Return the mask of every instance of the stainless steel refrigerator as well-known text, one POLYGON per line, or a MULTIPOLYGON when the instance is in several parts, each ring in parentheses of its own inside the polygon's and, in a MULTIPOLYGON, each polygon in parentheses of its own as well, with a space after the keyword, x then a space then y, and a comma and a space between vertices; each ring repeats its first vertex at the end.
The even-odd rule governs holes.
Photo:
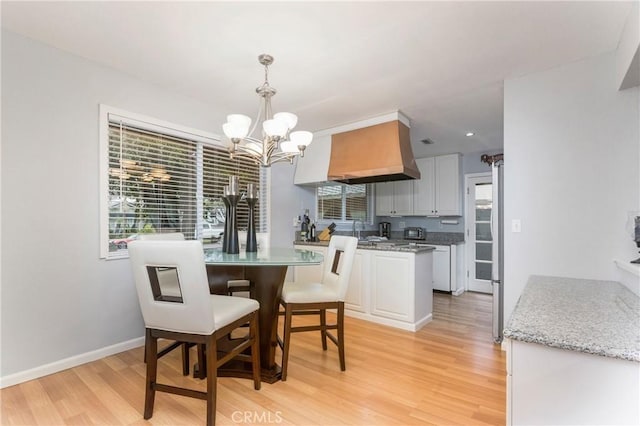
POLYGON ((504 318, 504 252, 503 235, 504 231, 503 208, 503 179, 504 171, 503 160, 499 159, 492 162, 492 187, 493 193, 492 199, 491 222, 492 244, 492 273, 491 277, 493 300, 493 310, 492 327, 494 342, 501 343, 503 338, 504 318))

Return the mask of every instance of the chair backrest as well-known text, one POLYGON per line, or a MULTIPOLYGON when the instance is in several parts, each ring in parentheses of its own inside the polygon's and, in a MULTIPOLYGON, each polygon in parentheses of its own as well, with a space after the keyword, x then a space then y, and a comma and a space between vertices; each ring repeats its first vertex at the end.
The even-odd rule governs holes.
POLYGON ((324 268, 322 284, 332 287, 336 292, 339 301, 344 301, 348 287, 358 242, 357 237, 341 236, 332 236, 330 240, 327 253, 327 257, 324 261, 324 268))
POLYGON ((202 245, 201 241, 165 241, 155 240, 149 241, 140 240, 129 243, 129 251, 139 302, 146 327, 180 332, 200 334, 211 334, 215 329, 215 324, 202 245), (178 296, 163 293, 160 281, 167 279, 178 282, 178 296))
POLYGON ((184 241, 185 239, 184 234, 177 232, 167 232, 163 233, 153 233, 139 234, 138 240, 151 241, 156 241, 160 240, 165 241, 184 241))

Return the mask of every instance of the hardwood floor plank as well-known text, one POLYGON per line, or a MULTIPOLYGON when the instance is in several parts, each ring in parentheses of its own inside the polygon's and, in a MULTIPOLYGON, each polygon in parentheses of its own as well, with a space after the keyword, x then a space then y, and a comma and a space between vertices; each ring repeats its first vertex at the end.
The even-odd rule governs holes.
MULTIPOLYGON (((422 329, 413 333, 347 317, 345 333, 347 371, 340 372, 337 350, 331 344, 326 352, 321 350, 319 332, 297 333, 292 337, 288 381, 264 385, 256 392, 250 379, 218 378, 218 425, 256 424, 313 425, 497 425, 505 423, 505 354, 493 342, 491 332, 491 296, 467 292, 458 297, 434 293, 434 319, 422 329)), ((180 425, 204 424, 205 401, 161 393, 157 394, 153 417, 148 422, 143 420, 145 366, 142 361, 143 348, 131 350, 49 376, 0 390, 3 425, 143 425, 180 425)), ((180 351, 174 351, 159 360, 159 382, 205 391, 205 381, 182 376, 180 351)), ((298 324, 310 323, 314 318, 296 317, 298 324)), ((335 318, 328 314, 329 322, 335 318)))

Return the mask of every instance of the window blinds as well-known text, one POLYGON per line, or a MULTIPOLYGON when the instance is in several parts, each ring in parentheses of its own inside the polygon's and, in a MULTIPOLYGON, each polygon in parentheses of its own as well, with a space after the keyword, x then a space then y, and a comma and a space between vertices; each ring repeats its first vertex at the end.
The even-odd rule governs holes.
MULTIPOLYGON (((195 238, 200 222, 205 221, 220 227, 224 227, 225 211, 221 198, 224 185, 228 184, 228 175, 239 175, 240 189, 246 189, 247 183, 253 183, 259 188, 263 181, 260 167, 246 160, 230 159, 228 151, 224 148, 194 140, 177 136, 175 131, 164 132, 157 126, 146 129, 109 116, 108 164, 109 168, 109 251, 124 249, 132 234, 148 232, 182 232, 188 240, 195 238)), ((266 200, 261 196, 259 208, 254 211, 259 231, 266 231, 266 222, 261 211, 266 211, 266 200)), ((238 206, 238 229, 246 229, 248 218, 248 205, 241 201, 238 206)))
POLYGON ((334 221, 338 220, 340 221, 358 219, 365 221, 369 221, 368 206, 368 190, 366 184, 350 185, 339 184, 335 185, 326 185, 318 187, 317 193, 318 209, 318 220, 334 221))

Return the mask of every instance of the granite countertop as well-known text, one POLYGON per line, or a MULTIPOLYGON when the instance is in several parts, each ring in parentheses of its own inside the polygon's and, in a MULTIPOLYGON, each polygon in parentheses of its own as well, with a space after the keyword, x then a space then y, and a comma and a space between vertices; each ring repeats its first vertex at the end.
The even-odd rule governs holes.
MULTIPOLYGON (((423 252, 435 250, 435 247, 427 245, 425 246, 418 246, 413 244, 414 242, 395 240, 390 240, 386 241, 383 241, 372 243, 363 242, 358 244, 358 249, 382 251, 408 252, 413 253, 423 252)), ((321 246, 325 247, 329 245, 329 241, 318 241, 314 242, 294 241, 295 245, 321 246)), ((422 240, 419 244, 423 244, 422 240)))
POLYGON ((542 344, 547 346, 632 361, 640 362, 640 297, 618 282, 543 276, 531 276, 515 308, 508 324, 504 331, 504 336, 517 341, 542 344))

